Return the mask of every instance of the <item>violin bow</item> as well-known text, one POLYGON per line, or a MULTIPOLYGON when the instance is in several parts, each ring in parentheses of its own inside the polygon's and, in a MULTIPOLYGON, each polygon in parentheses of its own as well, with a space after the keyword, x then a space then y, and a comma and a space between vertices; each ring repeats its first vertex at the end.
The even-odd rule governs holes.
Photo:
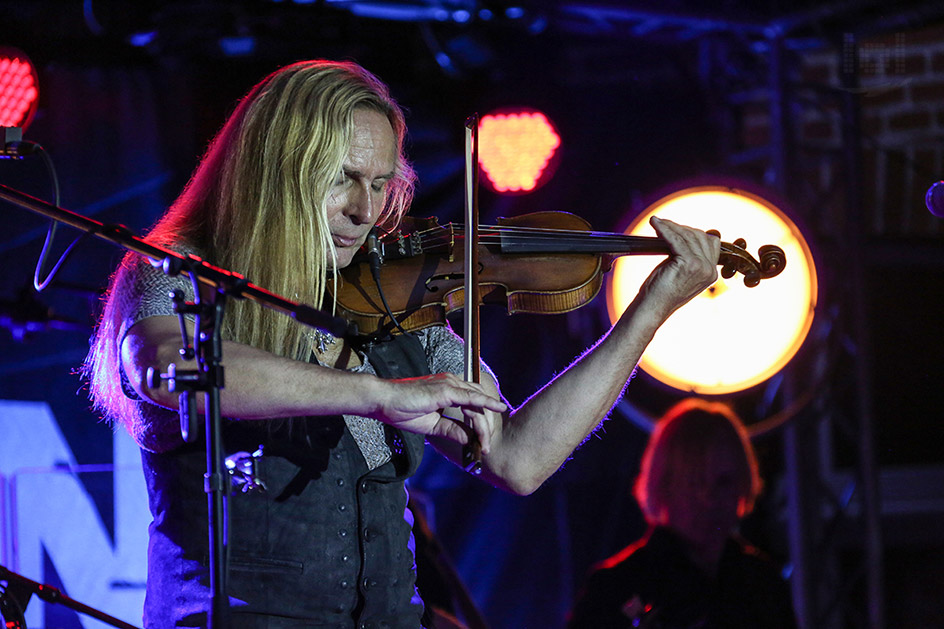
MULTIPOLYGON (((479 173, 478 162, 478 129, 479 117, 477 113, 472 115, 465 121, 465 188, 464 267, 464 375, 467 382, 480 383, 481 378, 480 365, 480 288, 477 275, 479 266, 478 257, 479 223, 478 194, 479 173)), ((478 475, 481 471, 481 445, 472 427, 466 422, 468 441, 462 451, 462 467, 468 472, 478 475)))

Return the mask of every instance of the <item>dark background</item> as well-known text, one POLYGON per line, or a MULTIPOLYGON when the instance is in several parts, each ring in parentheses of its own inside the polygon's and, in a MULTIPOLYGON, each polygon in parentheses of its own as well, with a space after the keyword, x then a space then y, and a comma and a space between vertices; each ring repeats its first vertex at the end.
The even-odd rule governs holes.
MULTIPOLYGON (((741 25, 788 24, 787 18, 803 16, 790 34, 810 48, 827 47, 849 31, 869 35, 941 24, 932 3, 901 3, 893 10, 874 2, 844 3, 843 8, 809 2, 519 2, 203 2, 0 2, 0 45, 16 46, 29 55, 39 71, 41 104, 25 138, 42 144, 53 158, 62 186, 61 206, 102 221, 123 223, 138 233, 150 225, 183 187, 207 143, 241 95, 271 70, 296 60, 319 57, 356 60, 385 80, 408 111, 409 150, 421 180, 412 214, 461 221, 463 120, 471 113, 516 104, 542 109, 556 123, 563 142, 558 169, 550 182, 531 195, 507 197, 482 192, 482 222, 538 210, 566 210, 584 216, 599 230, 619 231, 667 186, 701 176, 737 177, 759 185, 769 182, 769 171, 729 160, 732 146, 744 143, 719 101, 717 68, 706 68, 705 38, 731 37, 749 51, 758 31, 741 25), (626 18, 614 23, 581 17, 588 6, 626 18), (227 46, 252 42, 251 52, 227 53, 227 46), (458 11, 469 11, 469 21, 454 21, 458 11)), ((942 229, 932 224, 924 231, 905 235, 865 232, 869 263, 863 264, 865 337, 857 334, 846 291, 850 268, 864 261, 834 255, 838 231, 804 196, 787 190, 820 264, 821 300, 813 340, 773 382, 727 398, 751 424, 786 407, 820 360, 830 362, 827 409, 816 411, 830 421, 861 414, 854 362, 867 356, 868 409, 878 441, 875 464, 901 468, 939 466, 943 461, 941 335, 936 324, 942 288, 942 229)), ((474 482, 431 453, 412 487, 428 500, 435 526, 474 597, 495 627, 558 627, 588 566, 616 551, 642 533, 642 520, 628 492, 647 435, 619 410, 535 496, 516 499, 474 482)), ((41 301, 75 329, 47 329, 20 340, 0 329, 0 399, 49 401, 80 463, 100 463, 111 458, 111 430, 88 411, 82 383, 73 373, 84 357, 101 290, 121 253, 103 242, 84 242, 41 301)), ((577 312, 552 318, 483 311, 483 356, 496 370, 507 398, 517 406, 607 329, 605 305, 600 298, 577 312)), ((6 203, 0 211, 0 299, 6 313, 23 307, 45 228, 43 220, 6 203)), ((788 558, 782 495, 776 491, 783 467, 779 430, 756 441, 770 489, 744 530, 781 561, 788 558)), ((0 161, 0 182, 52 201, 50 179, 41 160, 0 161)), ((657 416, 683 396, 640 374, 629 388, 630 411, 657 416)), ((835 440, 837 466, 852 466, 859 456, 857 441, 835 440)), ((757 69, 748 58, 729 59, 725 72, 746 83, 757 69)), ((112 507, 108 486, 93 488, 106 523, 112 507)), ((944 176, 924 163, 914 170, 927 185, 944 176)), ((930 547, 941 539, 922 521, 916 525, 930 547)), ((56 251, 74 234, 61 230, 56 251)))

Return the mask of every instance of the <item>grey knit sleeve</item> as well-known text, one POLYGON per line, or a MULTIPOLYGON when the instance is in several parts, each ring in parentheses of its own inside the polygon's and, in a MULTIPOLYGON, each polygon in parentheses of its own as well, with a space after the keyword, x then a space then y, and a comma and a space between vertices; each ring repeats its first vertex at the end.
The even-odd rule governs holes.
POLYGON ((135 323, 152 316, 175 316, 171 294, 178 289, 182 291, 187 301, 193 301, 193 288, 190 278, 184 275, 170 276, 164 273, 162 269, 152 266, 147 260, 142 258, 136 262, 132 272, 119 293, 115 294, 114 298, 119 300, 118 307, 122 321, 118 338, 119 346, 127 332, 135 323))
MULTIPOLYGON (((464 377, 464 341, 448 325, 429 327, 419 334, 426 350, 431 373, 452 373, 461 377, 464 377)), ((494 373, 484 361, 480 363, 482 372, 489 374, 497 384, 497 378, 494 373)))

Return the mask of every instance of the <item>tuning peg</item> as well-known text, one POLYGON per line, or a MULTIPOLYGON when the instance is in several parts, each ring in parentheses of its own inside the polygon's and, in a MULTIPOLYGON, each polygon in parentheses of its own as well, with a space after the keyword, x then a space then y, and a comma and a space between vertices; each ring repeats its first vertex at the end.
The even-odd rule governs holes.
POLYGON ((755 287, 760 284, 761 278, 760 274, 755 272, 745 274, 743 281, 746 287, 751 288, 755 287))

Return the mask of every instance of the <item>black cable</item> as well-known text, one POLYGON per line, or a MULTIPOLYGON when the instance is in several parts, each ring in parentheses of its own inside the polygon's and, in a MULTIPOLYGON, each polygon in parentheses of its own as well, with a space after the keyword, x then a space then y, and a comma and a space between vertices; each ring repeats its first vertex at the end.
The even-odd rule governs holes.
MULTIPOLYGON (((47 231, 46 238, 34 271, 33 285, 36 292, 41 292, 49 286, 61 268, 71 255, 75 247, 79 242, 88 237, 88 233, 81 234, 68 246, 45 278, 40 279, 56 233, 58 225, 57 221, 51 220, 47 231)), ((59 206, 61 199, 59 181, 55 167, 49 155, 39 143, 25 141, 17 143, 16 151, 19 156, 37 154, 41 157, 53 183, 54 197, 54 205, 59 206)))
POLYGON ((406 334, 406 332, 393 314, 386 299, 380 280, 380 270, 383 260, 380 251, 378 235, 378 228, 374 226, 369 233, 365 243, 368 257, 370 271, 376 286, 387 315, 388 315, 395 326, 402 334, 406 334))

